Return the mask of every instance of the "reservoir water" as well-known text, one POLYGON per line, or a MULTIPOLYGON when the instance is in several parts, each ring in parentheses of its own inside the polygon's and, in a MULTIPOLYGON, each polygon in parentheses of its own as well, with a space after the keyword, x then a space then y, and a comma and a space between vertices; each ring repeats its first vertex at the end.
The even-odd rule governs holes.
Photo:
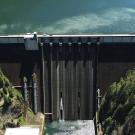
POLYGON ((89 120, 84 120, 86 121, 77 120, 79 121, 55 121, 51 123, 48 123, 46 127, 46 135, 95 135, 94 126, 93 121, 89 120))
POLYGON ((1 0, 0 5, 0 35, 5 34, 17 34, 38 31, 39 33, 60 34, 86 34, 109 33, 135 33, 135 1, 133 0, 96 0, 1 0))

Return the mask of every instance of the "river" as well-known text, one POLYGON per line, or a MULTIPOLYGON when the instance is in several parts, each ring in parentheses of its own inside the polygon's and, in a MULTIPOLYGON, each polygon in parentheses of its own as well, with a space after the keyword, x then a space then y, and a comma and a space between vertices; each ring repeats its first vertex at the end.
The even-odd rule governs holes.
POLYGON ((84 34, 119 33, 135 33, 135 1, 133 0, 77 0, 1 0, 0 5, 0 35, 7 34, 16 34, 32 32, 36 31, 40 33, 59 34, 84 34))

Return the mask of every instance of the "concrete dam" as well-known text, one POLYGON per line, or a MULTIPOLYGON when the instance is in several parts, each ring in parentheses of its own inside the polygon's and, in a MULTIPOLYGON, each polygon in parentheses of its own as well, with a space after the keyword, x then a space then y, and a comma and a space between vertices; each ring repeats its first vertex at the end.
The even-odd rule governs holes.
POLYGON ((17 87, 21 91, 25 90, 23 88, 22 78, 25 76, 28 80, 27 84, 29 89, 28 97, 31 105, 32 104, 31 100, 36 100, 35 104, 37 111, 41 111, 46 114, 46 118, 54 120, 64 119, 65 120, 92 120, 95 115, 97 104, 97 99, 96 97, 97 89, 100 88, 104 94, 104 92, 111 83, 116 80, 130 68, 134 68, 135 64, 135 56, 134 52, 135 48, 135 35, 38 35, 35 33, 32 34, 18 35, 0 36, 0 64, 2 69, 12 82, 14 87, 17 87), (31 95, 32 91, 31 87, 32 83, 32 77, 31 77, 34 72, 37 76, 37 85, 36 94, 33 98, 31 95))

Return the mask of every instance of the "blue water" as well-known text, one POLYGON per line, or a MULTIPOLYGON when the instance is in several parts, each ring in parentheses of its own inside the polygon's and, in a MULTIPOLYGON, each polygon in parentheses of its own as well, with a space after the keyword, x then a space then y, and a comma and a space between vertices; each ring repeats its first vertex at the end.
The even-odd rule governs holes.
POLYGON ((38 31, 39 33, 62 34, 86 34, 109 33, 135 33, 135 0, 79 0, 1 0, 0 5, 0 34, 14 34, 31 32, 38 31))

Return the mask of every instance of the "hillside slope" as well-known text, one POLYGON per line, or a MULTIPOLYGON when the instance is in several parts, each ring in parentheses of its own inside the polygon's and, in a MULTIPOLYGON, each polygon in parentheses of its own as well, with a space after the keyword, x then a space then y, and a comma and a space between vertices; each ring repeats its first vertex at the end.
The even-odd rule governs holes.
POLYGON ((24 109, 26 108, 25 105, 22 94, 16 89, 14 88, 8 79, 3 73, 0 68, 0 135, 3 135, 6 127, 17 127, 23 125, 26 121, 25 117, 27 112, 31 115, 29 115, 29 119, 32 117, 30 116, 34 117, 34 115, 30 108, 24 109))
POLYGON ((121 77, 121 78, 118 82, 114 82, 109 88, 102 100, 99 112, 99 116, 100 122, 101 122, 104 129, 104 134, 107 135, 135 135, 135 69, 128 71, 125 76, 126 77, 121 77))

